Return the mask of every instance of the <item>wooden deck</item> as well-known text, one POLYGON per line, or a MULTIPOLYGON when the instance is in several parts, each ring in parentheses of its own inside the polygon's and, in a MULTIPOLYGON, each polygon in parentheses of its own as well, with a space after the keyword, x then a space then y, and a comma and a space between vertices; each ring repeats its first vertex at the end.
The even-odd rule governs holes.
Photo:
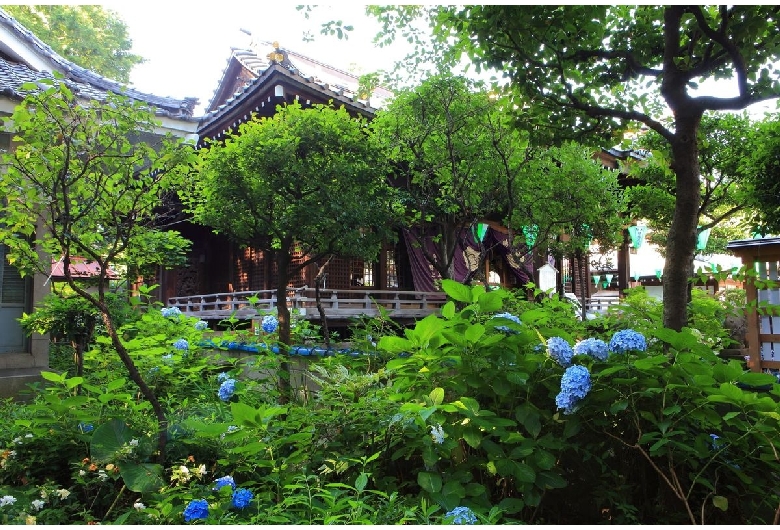
MULTIPOLYGON (((389 317, 398 320, 423 318, 432 313, 438 312, 447 300, 445 292, 358 290, 343 290, 321 289, 321 302, 328 319, 345 320, 359 316, 378 316, 380 306, 386 309, 389 317)), ((185 315, 198 317, 205 320, 219 320, 231 317, 242 319, 251 319, 260 313, 274 310, 278 304, 275 290, 261 290, 197 295, 184 297, 173 297, 168 299, 168 307, 178 307, 185 315)), ((314 288, 288 289, 286 302, 289 310, 298 310, 300 317, 310 320, 319 320, 320 316, 316 306, 314 288)))

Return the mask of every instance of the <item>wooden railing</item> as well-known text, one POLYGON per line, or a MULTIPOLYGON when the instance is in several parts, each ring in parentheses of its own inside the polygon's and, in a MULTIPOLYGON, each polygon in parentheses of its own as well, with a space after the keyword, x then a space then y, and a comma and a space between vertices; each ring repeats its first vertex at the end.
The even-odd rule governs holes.
MULTIPOLYGON (((445 292, 360 290, 344 290, 322 289, 320 295, 322 306, 328 318, 343 319, 362 315, 375 316, 379 314, 379 305, 387 310, 390 318, 422 318, 439 310, 446 301, 445 292)), ((262 290, 207 294, 168 298, 168 307, 178 307, 184 314, 205 319, 224 319, 232 316, 239 319, 252 319, 260 312, 274 310, 278 304, 275 290, 262 290)), ((288 308, 298 310, 302 318, 318 320, 319 316, 313 288, 304 287, 296 289, 288 289, 286 301, 288 308)))

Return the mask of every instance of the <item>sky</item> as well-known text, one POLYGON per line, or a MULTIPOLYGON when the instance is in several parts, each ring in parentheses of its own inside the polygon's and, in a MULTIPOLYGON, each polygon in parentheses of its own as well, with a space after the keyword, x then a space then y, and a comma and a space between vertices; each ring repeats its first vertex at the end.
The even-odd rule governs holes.
MULTIPOLYGON (((116 12, 126 24, 133 43, 132 52, 146 58, 147 62, 132 69, 131 82, 136 89, 158 95, 178 98, 196 97, 201 101, 195 113, 199 116, 211 99, 230 56, 232 47, 248 48, 253 37, 257 41, 278 41, 280 46, 346 71, 357 66, 356 75, 382 69, 391 70, 394 60, 403 57, 403 42, 386 50, 374 46, 371 41, 380 27, 375 20, 365 15, 363 5, 342 4, 315 7, 307 21, 302 11, 296 10, 296 3, 240 2, 225 0, 219 2, 196 2, 162 1, 153 4, 146 2, 101 2, 105 7, 116 12), (321 24, 330 20, 343 20, 345 25, 351 24, 355 27, 346 40, 339 40, 336 36, 320 35, 321 24), (304 31, 308 31, 316 38, 313 43, 303 42, 304 31), (244 33, 242 29, 250 30, 252 37, 244 33)), ((269 46, 261 44, 259 50, 263 55, 271 51, 269 46)))

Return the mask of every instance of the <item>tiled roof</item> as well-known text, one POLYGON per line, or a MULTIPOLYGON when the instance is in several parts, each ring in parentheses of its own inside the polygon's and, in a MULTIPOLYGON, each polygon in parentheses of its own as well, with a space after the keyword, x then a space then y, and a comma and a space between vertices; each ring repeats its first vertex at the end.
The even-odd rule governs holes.
MULTIPOLYGON (((192 118, 194 109, 198 102, 197 98, 189 98, 181 99, 157 96, 132 89, 77 65, 59 55, 51 48, 0 8, 0 24, 17 36, 40 55, 50 61, 56 69, 64 75, 66 85, 81 97, 98 100, 104 99, 107 92, 122 94, 155 107, 157 115, 183 119, 192 118)), ((24 64, 11 62, 0 58, 0 93, 10 98, 21 98, 25 95, 20 90, 22 83, 38 81, 45 78, 54 79, 51 73, 37 71, 24 64)))
POLYGON ((326 98, 369 115, 375 114, 376 110, 365 102, 354 100, 351 94, 340 89, 331 89, 328 84, 315 82, 312 77, 303 77, 295 71, 278 64, 273 64, 245 86, 237 92, 222 105, 202 117, 198 130, 202 130, 218 120, 233 110, 240 107, 244 102, 248 100, 256 90, 260 90, 267 80, 276 74, 286 77, 290 80, 320 93, 326 98))
MULTIPOLYGON (((100 273, 100 268, 97 262, 78 257, 71 257, 71 261, 69 269, 73 278, 81 279, 98 277, 100 273)), ((60 260, 56 261, 52 260, 51 277, 57 280, 65 277, 64 272, 64 263, 60 260)), ((117 272, 109 268, 106 272, 106 279, 118 279, 119 276, 117 272)))
MULTIPOLYGON (((221 82, 215 91, 211 104, 213 104, 219 93, 232 62, 236 61, 257 76, 240 88, 221 105, 203 116, 199 128, 202 130, 241 105, 270 78, 273 73, 278 73, 314 91, 322 94, 326 98, 359 110, 365 114, 374 115, 377 109, 371 106, 369 102, 357 99, 358 78, 351 74, 292 51, 276 48, 275 52, 283 54, 283 60, 275 61, 266 59, 253 50, 234 48, 223 73, 221 82), (325 79, 300 71, 297 62, 317 71, 317 74, 325 79)), ((392 92, 380 87, 374 93, 377 101, 383 101, 392 96, 392 92)), ((276 43, 261 42, 260 44, 277 45, 276 43)))

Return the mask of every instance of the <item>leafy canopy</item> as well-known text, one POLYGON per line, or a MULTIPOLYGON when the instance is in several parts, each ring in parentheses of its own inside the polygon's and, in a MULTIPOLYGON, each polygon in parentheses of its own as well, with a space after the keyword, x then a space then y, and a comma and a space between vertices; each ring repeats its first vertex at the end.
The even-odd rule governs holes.
POLYGON ((338 109, 325 105, 316 105, 309 110, 296 103, 279 107, 274 117, 253 120, 244 124, 223 143, 214 142, 200 153, 200 176, 190 194, 185 198, 197 221, 227 235, 238 243, 268 250, 291 249, 290 242, 295 241, 298 249, 312 261, 331 253, 367 258, 378 251, 392 203, 382 158, 376 148, 363 121, 351 117, 343 107, 338 109))
POLYGON ((3 155, 8 170, 0 183, 0 194, 5 198, 0 209, 0 239, 10 248, 9 259, 24 272, 47 272, 51 265, 49 256, 63 257, 66 264, 73 255, 99 263, 104 278, 108 267, 122 261, 130 265, 161 264, 185 251, 189 243, 166 226, 174 221, 172 195, 179 182, 178 168, 192 156, 193 150, 170 136, 162 137, 154 133, 158 123, 153 113, 141 103, 115 94, 108 94, 105 101, 80 102, 62 82, 26 84, 23 88, 31 92, 5 123, 19 144, 13 152, 3 155), (151 251, 164 246, 167 240, 168 252, 151 251))
POLYGON ((60 55, 82 67, 123 83, 128 83, 131 69, 135 66, 144 62, 143 57, 130 53, 132 41, 129 37, 126 24, 112 11, 98 5, 5 5, 1 7, 60 55))

